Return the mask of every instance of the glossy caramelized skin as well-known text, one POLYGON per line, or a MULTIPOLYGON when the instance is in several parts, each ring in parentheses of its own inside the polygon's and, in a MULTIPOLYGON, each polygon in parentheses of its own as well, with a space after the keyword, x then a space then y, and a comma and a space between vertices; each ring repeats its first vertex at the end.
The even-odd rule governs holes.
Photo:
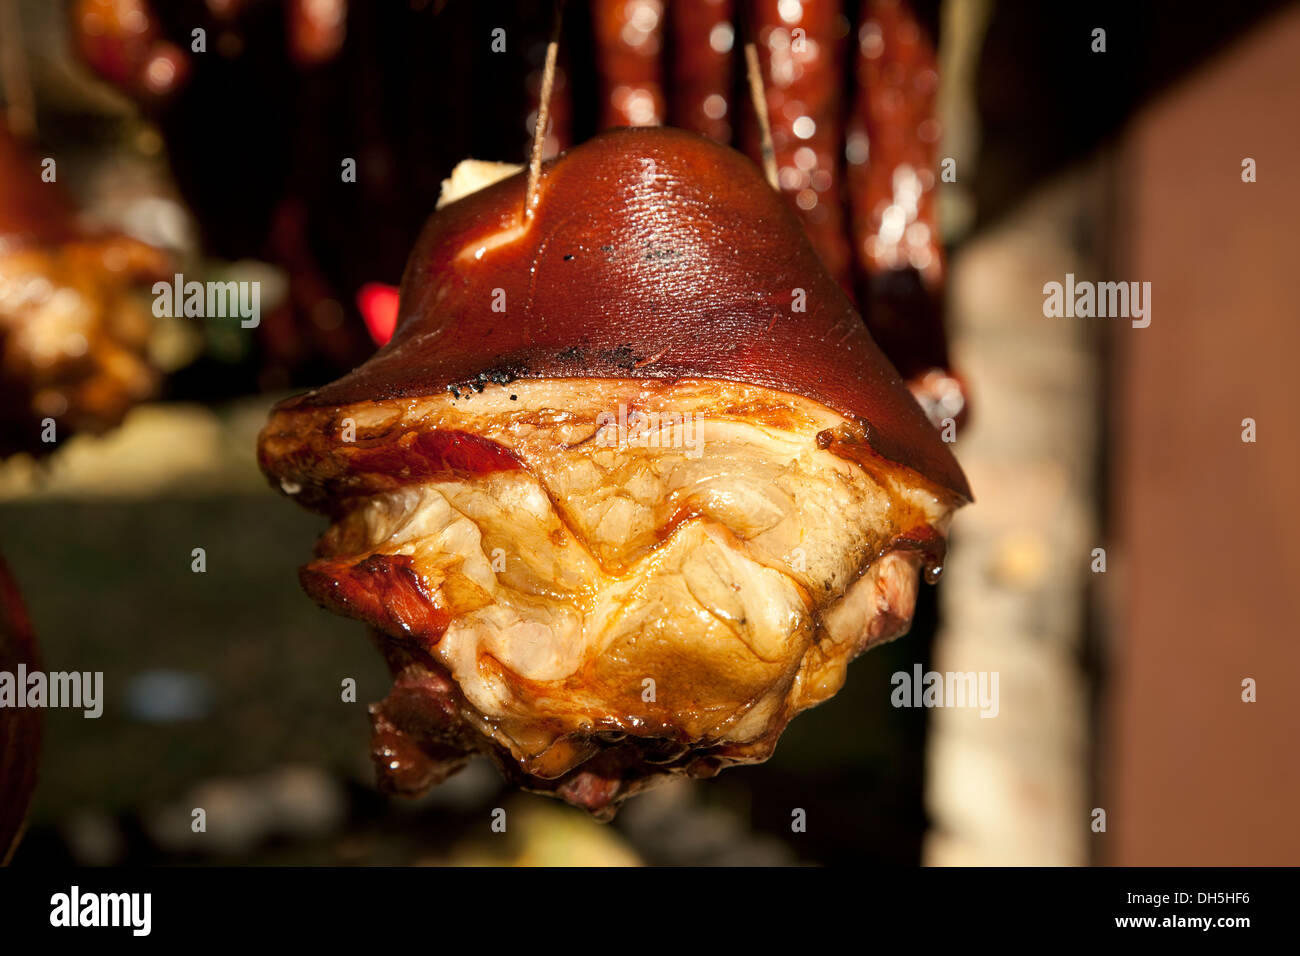
POLYGON ((368 363, 337 382, 276 407, 260 441, 261 466, 283 491, 334 519, 301 579, 318 603, 371 624, 395 674, 394 693, 372 710, 375 758, 388 788, 415 793, 458 769, 471 752, 486 752, 516 781, 607 816, 623 798, 669 773, 710 774, 729 764, 766 759, 790 717, 836 692, 852 656, 907 629, 920 566, 939 567, 949 515, 970 497, 964 476, 811 248, 791 213, 745 157, 693 134, 658 128, 607 132, 547 166, 531 216, 523 217, 524 177, 515 175, 447 206, 433 217, 407 263, 398 332, 368 363))
POLYGON ((290 409, 429 394, 519 378, 719 379, 753 384, 804 396, 868 424, 866 440, 877 453, 967 500, 971 493, 959 466, 876 345, 852 305, 822 267, 789 211, 745 156, 696 135, 669 128, 611 130, 567 153, 545 169, 534 217, 521 226, 525 176, 515 175, 447 207, 431 219, 410 256, 403 282, 399 325, 391 342, 358 370, 285 406, 290 409))

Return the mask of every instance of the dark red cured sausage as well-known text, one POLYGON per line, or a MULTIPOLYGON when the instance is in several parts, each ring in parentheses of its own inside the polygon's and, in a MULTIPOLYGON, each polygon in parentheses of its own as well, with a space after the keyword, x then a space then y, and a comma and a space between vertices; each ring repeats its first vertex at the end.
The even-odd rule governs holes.
POLYGON ((839 158, 844 143, 844 125, 841 111, 842 53, 847 24, 835 3, 796 3, 789 0, 758 0, 753 4, 754 24, 763 71, 779 184, 804 224, 806 232, 831 275, 852 295, 851 260, 843 211, 839 158))
POLYGON ((895 0, 867 0, 857 34, 856 57, 858 96, 854 108, 854 133, 866 134, 866 151, 855 140, 849 148, 859 261, 871 272, 905 268, 915 268, 929 287, 942 281, 944 263, 937 233, 934 198, 940 128, 934 112, 938 81, 935 46, 906 3, 895 0))
POLYGON ((959 380, 951 376, 942 318, 944 256, 939 237, 935 201, 939 125, 934 112, 938 81, 935 44, 908 4, 899 0, 866 0, 854 43, 858 93, 850 126, 847 149, 855 254, 860 276, 858 292, 871 333, 933 415, 943 418, 945 405, 965 412, 964 397, 953 403, 952 390, 963 391, 959 380))
POLYGON ((664 26, 664 5, 662 0, 592 0, 591 11, 598 72, 601 80, 601 127, 660 125, 664 121, 665 111, 662 70, 664 26))
POLYGON ((674 0, 669 11, 673 44, 672 71, 672 120, 675 125, 701 134, 722 143, 730 143, 732 138, 731 99, 732 95, 735 36, 732 0, 674 0))

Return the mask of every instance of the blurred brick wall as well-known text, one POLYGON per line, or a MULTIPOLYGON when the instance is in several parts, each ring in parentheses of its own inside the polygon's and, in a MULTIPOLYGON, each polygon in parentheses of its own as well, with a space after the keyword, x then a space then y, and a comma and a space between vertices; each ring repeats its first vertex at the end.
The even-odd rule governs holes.
POLYGON ((1122 547, 1106 581, 1117 599, 1100 757, 1101 803, 1108 811, 1109 832, 1100 838, 1100 862, 1123 864, 1300 864, 1300 763, 1295 750, 1300 734, 1300 586, 1300 524, 1293 509, 1300 461, 1300 430, 1296 409, 1300 337, 1300 9, 1294 8, 1264 24, 1144 111, 1131 126, 1124 153, 1128 255, 1113 278, 1152 282, 1152 323, 1148 329, 1114 328, 1118 370, 1111 402, 1113 533, 1122 547), (1258 681, 1258 703, 1241 703, 1241 681, 1248 676, 1258 681), (1242 183, 1241 162, 1247 156, 1258 162, 1258 182, 1242 183), (1241 419, 1258 421, 1258 443, 1241 442, 1241 419))

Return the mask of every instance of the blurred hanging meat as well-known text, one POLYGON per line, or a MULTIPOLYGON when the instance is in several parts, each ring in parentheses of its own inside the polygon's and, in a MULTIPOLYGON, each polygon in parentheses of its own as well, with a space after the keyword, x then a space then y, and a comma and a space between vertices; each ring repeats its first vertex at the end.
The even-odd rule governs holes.
POLYGON ((943 325, 944 255, 939 235, 935 199, 940 131, 934 103, 939 85, 934 37, 905 0, 865 0, 855 37, 855 65, 857 88, 846 148, 848 163, 858 290, 870 329, 933 420, 962 419, 966 412, 965 386, 951 371, 943 325))
POLYGON ((143 243, 120 235, 90 233, 79 228, 58 183, 43 181, 42 166, 0 127, 0 203, 0 456, 22 450, 40 454, 55 450, 55 442, 77 431, 101 432, 119 423, 131 406, 155 393, 159 377, 148 356, 152 319, 146 295, 150 283, 169 274, 168 256, 143 243))
POLYGON ((664 5, 662 0, 593 0, 591 5, 597 64, 601 85, 601 123, 602 127, 662 125, 666 113, 662 68, 662 55, 664 48, 664 5))

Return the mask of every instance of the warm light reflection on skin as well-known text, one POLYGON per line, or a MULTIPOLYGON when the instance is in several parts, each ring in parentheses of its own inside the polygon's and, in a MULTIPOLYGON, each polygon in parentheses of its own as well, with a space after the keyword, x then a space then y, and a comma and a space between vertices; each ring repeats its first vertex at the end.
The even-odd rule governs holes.
POLYGON ((463 247, 456 255, 456 263, 463 264, 480 261, 489 253, 497 249, 515 242, 527 234, 530 228, 530 221, 524 220, 511 227, 501 229, 487 236, 481 237, 463 247))

